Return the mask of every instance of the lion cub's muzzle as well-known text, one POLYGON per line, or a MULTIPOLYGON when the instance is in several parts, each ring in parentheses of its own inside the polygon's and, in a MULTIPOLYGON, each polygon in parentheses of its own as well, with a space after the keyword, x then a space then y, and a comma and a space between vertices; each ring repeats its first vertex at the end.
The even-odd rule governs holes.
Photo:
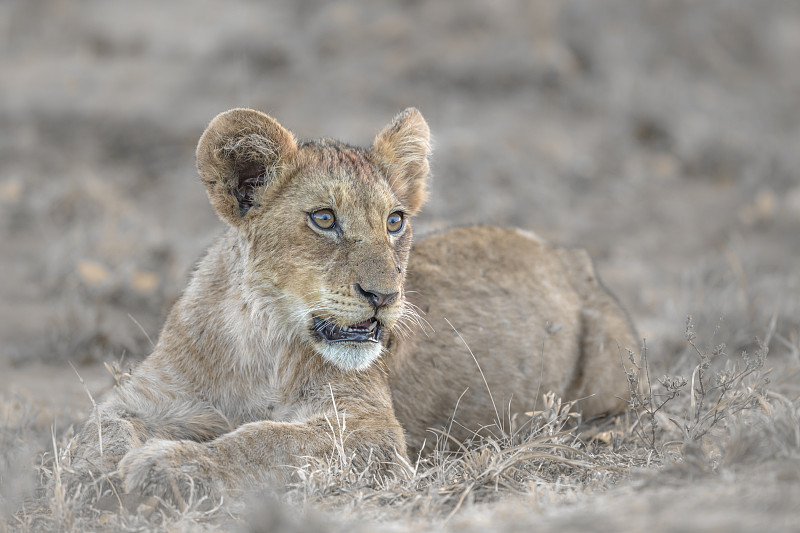
POLYGON ((382 331, 382 327, 379 321, 373 317, 364 321, 348 326, 342 327, 315 317, 314 320, 314 330, 326 341, 330 343, 343 342, 347 341, 352 342, 369 342, 378 343, 382 331))

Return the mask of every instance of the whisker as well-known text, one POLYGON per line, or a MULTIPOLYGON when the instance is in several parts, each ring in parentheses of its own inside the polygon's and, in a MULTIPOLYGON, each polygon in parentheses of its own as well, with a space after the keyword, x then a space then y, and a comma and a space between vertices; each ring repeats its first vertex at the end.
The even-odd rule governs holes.
POLYGON ((399 335, 404 338, 408 338, 410 334, 407 324, 406 324, 400 320, 398 320, 395 325, 394 329, 397 333, 399 335))
POLYGON ((425 313, 412 303, 406 301, 406 305, 403 309, 402 316, 407 316, 417 324, 422 330, 425 335, 428 336, 427 331, 428 326, 434 334, 436 329, 419 313, 425 313), (419 309, 418 313, 415 309, 419 309))

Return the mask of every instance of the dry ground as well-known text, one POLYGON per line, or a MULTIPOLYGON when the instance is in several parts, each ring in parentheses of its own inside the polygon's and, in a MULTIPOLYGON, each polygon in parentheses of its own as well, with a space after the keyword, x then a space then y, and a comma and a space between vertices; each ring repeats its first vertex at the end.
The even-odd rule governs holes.
POLYGON ((190 3, 12 0, 0 3, 0 235, 0 531, 109 529, 392 530, 684 531, 688 530, 791 531, 800 527, 800 185, 800 4, 792 0, 600 0, 296 2, 200 1, 190 3), (112 386, 103 361, 132 363, 146 355, 192 264, 220 230, 194 171, 193 147, 208 120, 221 110, 244 105, 268 111, 302 137, 332 136, 364 145, 397 111, 411 104, 421 109, 435 134, 432 200, 415 225, 417 233, 474 222, 522 226, 557 241, 589 248, 605 280, 629 310, 646 342, 652 380, 665 374, 686 376, 681 394, 652 417, 646 412, 562 435, 557 430, 568 417, 552 410, 538 415, 538 431, 524 437, 532 456, 516 457, 511 437, 475 444, 469 454, 422 464, 413 478, 378 491, 361 486, 342 459, 310 468, 305 481, 280 494, 261 494, 216 508, 160 509, 134 514, 77 508, 53 489, 53 448, 62 448, 91 405, 71 361, 95 398, 112 386), (703 358, 726 346, 704 372, 707 386, 726 386, 696 394, 703 358), (753 372, 718 380, 726 358, 753 372), (686 316, 693 315, 693 341, 687 343, 686 316))

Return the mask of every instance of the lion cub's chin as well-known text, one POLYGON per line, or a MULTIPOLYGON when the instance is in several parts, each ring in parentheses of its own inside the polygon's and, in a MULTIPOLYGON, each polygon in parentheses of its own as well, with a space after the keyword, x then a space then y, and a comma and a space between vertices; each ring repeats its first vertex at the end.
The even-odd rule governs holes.
POLYGON ((324 341, 315 343, 315 349, 321 354, 323 358, 342 370, 347 371, 354 371, 363 370, 369 367, 374 361, 378 359, 383 349, 381 343, 375 342, 353 342, 329 343, 324 341))

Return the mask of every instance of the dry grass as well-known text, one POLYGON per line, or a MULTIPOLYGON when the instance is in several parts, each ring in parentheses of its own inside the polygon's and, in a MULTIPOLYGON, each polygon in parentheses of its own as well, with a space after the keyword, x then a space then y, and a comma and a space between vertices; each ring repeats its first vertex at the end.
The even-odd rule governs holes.
POLYGON ((553 394, 545 394, 541 409, 518 418, 499 421, 467 443, 452 442, 445 427, 430 434, 438 442, 434 453, 406 466, 406 477, 376 478, 369 466, 360 466, 343 449, 347 426, 330 426, 331 452, 326 458, 309 458, 286 488, 268 488, 216 501, 191 497, 181 507, 152 499, 142 500, 121 495, 107 483, 102 491, 86 486, 70 486, 63 481, 69 471, 72 429, 52 428, 50 449, 39 454, 37 479, 25 486, 25 469, 18 466, 30 461, 31 444, 42 436, 30 433, 35 416, 19 404, 3 425, 2 511, 9 531, 249 530, 253 531, 368 530, 376 525, 398 531, 425 529, 459 530, 466 526, 473 528, 488 517, 501 529, 519 521, 546 525, 553 510, 578 505, 585 510, 607 497, 619 508, 627 505, 616 496, 636 486, 645 499, 677 486, 689 491, 692 484, 732 483, 744 491, 749 484, 764 483, 763 471, 789 476, 790 488, 800 472, 800 400, 787 397, 770 385, 766 367, 768 342, 774 338, 774 321, 768 326, 758 351, 731 359, 722 345, 708 351, 698 345, 691 321, 687 321, 686 343, 693 357, 680 374, 651 379, 645 355, 640 370, 629 375, 633 392, 640 378, 653 381, 652 394, 631 394, 629 412, 617 418, 583 423, 574 403, 564 403, 553 394), (521 519, 519 509, 529 509, 521 519), (760 470, 763 477, 750 478, 760 470))

